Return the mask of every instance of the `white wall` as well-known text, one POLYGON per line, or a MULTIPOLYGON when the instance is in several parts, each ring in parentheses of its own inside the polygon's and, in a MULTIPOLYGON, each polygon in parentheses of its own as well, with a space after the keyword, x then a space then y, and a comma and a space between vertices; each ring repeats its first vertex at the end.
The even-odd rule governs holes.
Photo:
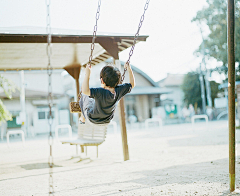
MULTIPOLYGON (((49 131, 49 127, 48 120, 42 121, 38 119, 38 105, 43 105, 47 106, 47 100, 40 97, 32 98, 26 97, 25 104, 26 111, 27 117, 25 124, 27 133, 31 133, 31 129, 37 133, 46 133, 49 131)), ((47 71, 24 71, 24 78, 26 85, 25 89, 34 91, 47 92, 43 94, 45 95, 48 91, 48 85, 49 83, 48 78, 47 71)), ((54 93, 65 94, 64 87, 64 79, 61 73, 61 69, 53 72, 52 77, 52 92, 54 93)), ((53 109, 55 113, 54 123, 52 127, 53 132, 56 124, 57 125, 59 121, 58 109, 68 109, 69 101, 68 97, 64 97, 54 101, 54 103, 57 103, 53 109)), ((19 98, 14 98, 13 100, 3 99, 3 103, 10 112, 21 112, 21 107, 19 98)), ((20 89, 20 72, 1 72, 2 75, 16 84, 20 89)))
MULTIPOLYGON (((24 76, 25 84, 26 84, 25 88, 32 90, 47 92, 48 92, 48 82, 49 84, 48 78, 47 71, 43 70, 45 71, 24 71, 24 76)), ((52 89, 53 93, 63 93, 64 91, 63 82, 63 78, 61 75, 62 70, 56 70, 58 71, 54 71, 52 75, 52 89)), ((5 78, 9 79, 13 82, 19 87, 20 87, 20 72, 12 72, 8 71, 10 72, 0 72, 5 78)))

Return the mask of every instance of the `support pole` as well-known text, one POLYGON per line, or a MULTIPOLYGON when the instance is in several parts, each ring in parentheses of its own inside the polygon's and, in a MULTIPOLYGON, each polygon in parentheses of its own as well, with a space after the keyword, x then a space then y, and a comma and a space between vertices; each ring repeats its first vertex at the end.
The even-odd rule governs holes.
POLYGON ((233 192, 235 189, 235 60, 234 39, 234 35, 235 21, 234 19, 235 15, 234 0, 228 0, 228 101, 229 125, 229 168, 230 188, 230 192, 233 192))
MULTIPOLYGON (((203 35, 202 29, 200 26, 200 30, 202 37, 203 42, 202 43, 202 53, 203 57, 202 62, 204 66, 204 70, 205 70, 207 71, 204 71, 204 76, 206 89, 207 105, 212 108, 211 90, 211 88, 209 80, 210 74, 210 70, 207 70, 206 65, 205 56, 205 41, 203 35)), ((206 112, 206 102, 205 104, 205 109, 203 109, 204 113, 206 112)), ((203 89, 203 90, 205 94, 205 89, 203 89)), ((205 98, 204 96, 204 100, 205 102, 205 98)), ((204 103, 203 104, 204 106, 204 103)))
MULTIPOLYGON (((120 117, 121 134, 122 138, 123 151, 124 161, 129 160, 129 153, 128 149, 127 134, 126 128, 125 111, 124 102, 124 98, 122 98, 119 103, 120 117)), ((119 70, 121 70, 121 64, 119 60, 114 59, 116 67, 118 67, 119 70)))
MULTIPOLYGON (((72 63, 74 64, 69 65, 63 68, 75 79, 76 84, 76 88, 77 98, 80 91, 79 84, 79 77, 81 70, 81 66, 80 64, 76 64, 72 63)), ((78 113, 78 117, 80 117, 80 113, 78 113)))
POLYGON ((206 71, 205 80, 206 87, 207 97, 207 105, 211 108, 212 108, 212 104, 211 91, 211 86, 209 80, 210 74, 210 70, 208 70, 206 71))
MULTIPOLYGON (((79 70, 78 68, 74 68, 76 69, 75 73, 74 71, 75 77, 74 76, 76 84, 76 88, 77 98, 80 92, 79 81, 79 76, 81 69, 79 70)), ((80 113, 78 113, 78 118, 80 118, 80 113)))
POLYGON ((129 154, 128 147, 127 136, 126 127, 125 114, 124 99, 125 98, 122 98, 119 103, 120 113, 120 119, 121 129, 122 141, 123 149, 124 161, 129 160, 129 154))
POLYGON ((204 82, 203 75, 201 69, 201 65, 200 67, 200 72, 199 76, 200 84, 201 91, 202 105, 203 114, 206 114, 206 106, 205 93, 204 82))
POLYGON ((27 129, 26 120, 26 112, 25 101, 26 103, 25 98, 25 86, 24 71, 22 71, 24 70, 20 71, 21 85, 20 100, 21 107, 20 120, 21 124, 21 128, 24 132, 26 135, 26 127, 27 129))
MULTIPOLYGON (((70 64, 64 67, 64 68, 75 80, 76 84, 76 88, 77 98, 79 93, 80 92, 79 83, 79 78, 81 70, 81 66, 82 67, 78 60, 77 54, 78 56, 77 48, 77 44, 73 44, 73 51, 74 49, 73 58, 73 62, 70 64)), ((80 118, 80 113, 78 113, 78 117, 80 118)))

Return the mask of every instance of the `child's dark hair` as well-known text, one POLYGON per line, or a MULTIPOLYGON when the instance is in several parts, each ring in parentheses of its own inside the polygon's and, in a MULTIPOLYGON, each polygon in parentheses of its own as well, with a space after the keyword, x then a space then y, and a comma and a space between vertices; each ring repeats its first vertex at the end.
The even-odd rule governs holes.
POLYGON ((105 86, 113 87, 113 88, 117 86, 119 83, 121 78, 121 74, 118 68, 112 66, 106 65, 108 66, 103 67, 100 73, 100 78, 102 78, 103 82, 107 85, 105 86))

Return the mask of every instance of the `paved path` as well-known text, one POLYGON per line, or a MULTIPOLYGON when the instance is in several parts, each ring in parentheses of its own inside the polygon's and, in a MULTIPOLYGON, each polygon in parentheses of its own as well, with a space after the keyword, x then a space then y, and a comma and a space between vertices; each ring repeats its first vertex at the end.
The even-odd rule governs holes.
MULTIPOLYGON (((54 168, 53 178, 55 195, 63 196, 70 195, 92 196, 125 195, 193 195, 240 195, 240 194, 229 194, 228 161, 228 134, 227 121, 209 122, 209 127, 206 127, 204 122, 197 123, 193 130, 192 124, 185 124, 167 125, 160 128, 153 127, 146 130, 135 125, 128 132, 128 140, 130 160, 124 162, 122 155, 121 134, 109 133, 105 142, 99 148, 99 158, 96 160, 96 147, 88 147, 88 154, 92 159, 78 162, 78 159, 70 159, 71 156, 75 154, 75 146, 65 145, 55 142, 53 149, 54 162, 56 166, 54 168)), ((48 195, 49 179, 49 170, 47 167, 47 163, 49 152, 49 147, 47 141, 47 135, 32 139, 27 139, 24 148, 20 141, 20 137, 10 140, 11 144, 9 149, 5 140, 0 142, 0 196, 31 195, 48 195)), ((239 190, 240 182, 240 131, 236 131, 236 137, 238 142, 237 150, 236 173, 236 186, 239 190)))

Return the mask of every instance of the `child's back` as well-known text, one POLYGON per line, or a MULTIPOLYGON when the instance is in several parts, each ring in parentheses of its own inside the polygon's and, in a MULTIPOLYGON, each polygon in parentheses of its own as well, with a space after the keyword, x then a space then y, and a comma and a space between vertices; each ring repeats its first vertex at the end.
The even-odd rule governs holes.
POLYGON ((91 122, 95 124, 106 124, 110 122, 114 115, 115 110, 118 102, 123 96, 130 92, 135 85, 135 81, 133 73, 131 67, 125 64, 126 67, 128 68, 129 74, 130 83, 127 83, 118 85, 121 78, 121 73, 117 68, 110 66, 105 66, 100 73, 101 87, 97 88, 89 88, 89 83, 91 68, 89 65, 86 68, 86 73, 82 87, 83 94, 80 100, 80 105, 83 115, 81 115, 80 122, 85 122, 84 116, 91 122))

